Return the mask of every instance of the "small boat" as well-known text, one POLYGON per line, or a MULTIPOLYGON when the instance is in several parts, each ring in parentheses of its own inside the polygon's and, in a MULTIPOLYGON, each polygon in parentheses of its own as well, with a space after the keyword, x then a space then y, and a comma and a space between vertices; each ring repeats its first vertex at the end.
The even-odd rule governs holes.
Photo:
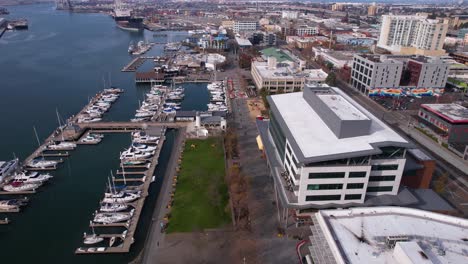
POLYGON ((5 161, 0 161, 0 183, 6 177, 14 173, 18 167, 19 160, 16 157, 16 159, 4 162, 5 161))
POLYGON ((31 160, 27 165, 28 167, 35 168, 46 168, 55 167, 59 162, 55 160, 36 159, 35 159, 33 160, 31 160))
POLYGON ((94 233, 94 235, 87 237, 84 239, 83 243, 89 245, 96 244, 103 241, 104 239, 105 238, 98 237, 94 233))
POLYGON ((80 143, 97 144, 101 142, 102 141, 102 137, 95 137, 90 134, 91 135, 88 135, 80 140, 80 143))
POLYGON ((94 229, 93 225, 92 224, 91 226, 92 222, 90 222, 90 225, 92 229, 93 234, 91 236, 87 236, 86 232, 85 234, 84 232, 84 239, 83 243, 89 245, 96 244, 103 241, 105 239, 97 236, 94 229))
POLYGON ((0 200, 0 210, 18 210, 19 208, 27 203, 27 200, 16 199, 13 199, 9 200, 0 200))
POLYGON ((97 249, 93 247, 89 247, 91 248, 88 248, 87 252, 95 252, 96 250, 97 249))
POLYGON ((111 237, 109 243, 109 247, 112 247, 114 244, 116 240, 116 237, 111 237))
MULTIPOLYGON (((106 203, 101 205, 100 210, 102 212, 118 212, 126 210, 128 207, 129 206, 125 204, 111 203, 106 203)), ((113 198, 112 196, 111 198, 113 198)))
POLYGON ((37 189, 41 184, 39 183, 26 183, 14 181, 13 182, 9 184, 4 186, 3 189, 8 192, 16 192, 29 191, 37 189))

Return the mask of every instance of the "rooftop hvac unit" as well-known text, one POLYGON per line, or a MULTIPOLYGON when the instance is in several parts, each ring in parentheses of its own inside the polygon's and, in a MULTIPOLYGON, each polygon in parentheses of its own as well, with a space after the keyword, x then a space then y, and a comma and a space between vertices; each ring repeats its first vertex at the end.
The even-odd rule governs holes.
POLYGON ((400 235, 398 236, 388 236, 386 239, 386 245, 390 248, 394 248, 397 242, 404 242, 409 241, 409 237, 408 236, 400 235))

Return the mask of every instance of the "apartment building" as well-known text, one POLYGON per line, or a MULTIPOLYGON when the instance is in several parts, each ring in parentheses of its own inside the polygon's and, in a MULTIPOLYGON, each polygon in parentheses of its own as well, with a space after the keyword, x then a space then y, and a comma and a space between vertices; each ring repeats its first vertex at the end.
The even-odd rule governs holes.
POLYGON ((393 54, 408 55, 418 55, 437 56, 445 54, 445 50, 442 49, 448 28, 448 20, 429 19, 425 16, 419 15, 412 16, 402 15, 383 15, 379 40, 377 46, 389 51, 393 54))
POLYGON ((274 180, 278 196, 283 207, 299 209, 375 205, 379 203, 378 198, 383 195, 388 198, 399 194, 399 187, 406 160, 406 149, 412 146, 408 141, 399 135, 384 123, 374 116, 337 88, 325 86, 317 87, 306 85, 303 92, 274 95, 267 97, 271 110, 269 121, 258 121, 257 124, 265 151, 270 172, 274 180))
POLYGON ((254 32, 258 30, 259 28, 259 22, 257 21, 250 21, 244 20, 246 21, 235 21, 233 29, 235 33, 241 34, 242 33, 254 32))
POLYGON ((450 69, 450 63, 435 57, 415 56, 383 55, 354 55, 351 76, 351 85, 358 90, 368 95, 371 89, 406 88, 443 89, 447 81, 450 69))

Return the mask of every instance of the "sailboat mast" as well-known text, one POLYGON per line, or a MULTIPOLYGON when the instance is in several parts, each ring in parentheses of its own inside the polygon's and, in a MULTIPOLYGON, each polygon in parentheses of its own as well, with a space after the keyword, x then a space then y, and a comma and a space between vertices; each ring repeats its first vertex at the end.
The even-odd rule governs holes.
MULTIPOLYGON (((38 135, 37 131, 34 125, 33 128, 35 135, 39 148, 41 147, 40 141, 38 135)), ((41 154, 43 160, 44 158, 43 151, 41 151, 41 154)))

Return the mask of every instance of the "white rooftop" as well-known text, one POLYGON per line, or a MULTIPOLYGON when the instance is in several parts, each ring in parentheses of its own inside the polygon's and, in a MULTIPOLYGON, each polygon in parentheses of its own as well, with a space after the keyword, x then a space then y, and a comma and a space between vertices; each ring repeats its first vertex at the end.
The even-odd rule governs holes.
POLYGON ((252 46, 252 42, 251 44, 250 40, 244 38, 236 37, 235 36, 236 42, 237 42, 239 46, 252 46))
MULTIPOLYGON (((375 149, 369 144, 383 142, 390 142, 409 143, 385 124, 362 107, 357 104, 353 104, 356 109, 373 121, 372 122, 369 135, 339 139, 335 135, 317 113, 310 106, 303 97, 303 92, 291 93, 270 96, 281 114, 293 137, 305 158, 308 158, 348 153, 362 151, 369 151, 375 149)), ((351 99, 340 90, 332 87, 335 92, 351 103, 351 99)))
MULTIPOLYGON (((312 80, 323 81, 327 78, 328 74, 321 69, 307 69, 300 71, 291 66, 282 66, 278 67, 278 66, 273 69, 268 68, 268 62, 254 61, 251 67, 255 67, 260 75, 265 79, 275 78, 276 79, 298 79, 303 78, 312 80)), ((281 63, 284 65, 287 63, 281 63)))
POLYGON ((410 261, 404 263, 467 263, 468 241, 468 220, 420 210, 401 207, 373 207, 371 208, 358 208, 343 210, 323 210, 316 214, 318 221, 333 254, 335 259, 339 258, 346 259, 351 263, 402 263, 401 251, 410 261), (406 238, 407 242, 398 242, 395 249, 388 246, 385 242, 388 236, 401 236, 406 238), (424 258, 430 261, 419 261, 424 258))
POLYGON ((366 116, 350 103, 341 96, 332 94, 320 94, 316 96, 321 99, 341 120, 368 120, 370 119, 366 116))

